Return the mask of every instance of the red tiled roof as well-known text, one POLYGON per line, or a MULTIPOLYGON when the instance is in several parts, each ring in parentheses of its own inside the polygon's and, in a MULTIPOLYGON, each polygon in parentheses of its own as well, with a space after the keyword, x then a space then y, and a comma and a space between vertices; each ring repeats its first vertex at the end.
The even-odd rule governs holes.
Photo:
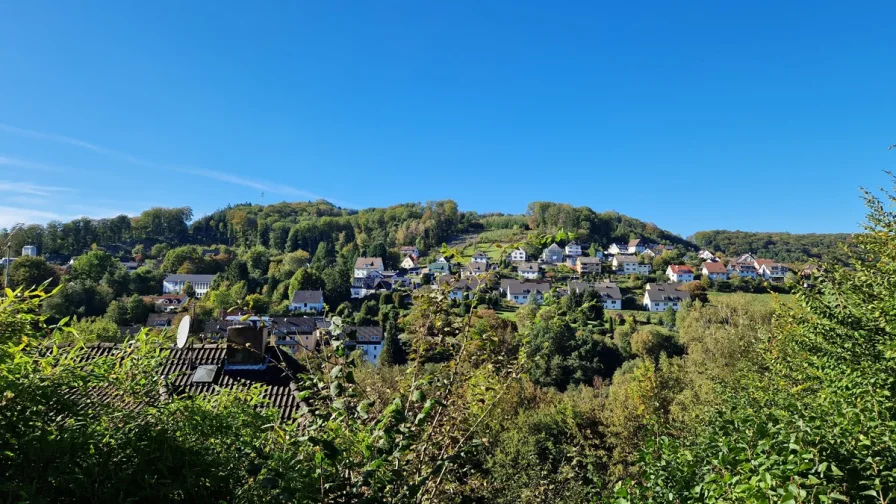
POLYGON ((670 265, 669 267, 671 270, 673 274, 691 273, 692 275, 693 271, 689 266, 683 265, 670 265))
POLYGON ((705 268, 708 273, 727 273, 727 268, 720 262, 710 262, 708 261, 703 263, 703 268, 705 268))

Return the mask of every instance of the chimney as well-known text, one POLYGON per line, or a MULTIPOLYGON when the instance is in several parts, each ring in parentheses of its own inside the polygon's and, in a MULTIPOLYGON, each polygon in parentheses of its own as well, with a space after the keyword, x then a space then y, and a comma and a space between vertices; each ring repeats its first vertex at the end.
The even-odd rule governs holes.
POLYGON ((226 361, 228 367, 235 366, 253 366, 264 365, 266 358, 265 349, 266 351, 266 335, 263 329, 257 328, 251 325, 235 326, 227 328, 227 338, 226 361))

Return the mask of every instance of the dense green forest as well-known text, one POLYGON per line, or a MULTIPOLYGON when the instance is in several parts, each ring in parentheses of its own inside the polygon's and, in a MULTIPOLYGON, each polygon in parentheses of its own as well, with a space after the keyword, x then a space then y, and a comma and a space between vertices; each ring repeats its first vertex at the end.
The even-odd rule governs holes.
MULTIPOLYGON (((366 253, 373 254, 401 245, 415 245, 424 250, 436 249, 459 234, 506 229, 552 234, 560 230, 574 234, 577 239, 605 246, 614 241, 627 241, 632 238, 643 238, 661 243, 691 245, 679 237, 650 224, 613 212, 598 213, 588 208, 545 202, 531 203, 525 215, 478 214, 459 210, 455 202, 448 200, 423 204, 413 203, 357 211, 339 208, 325 201, 272 204, 266 206, 247 204, 232 206, 194 220, 191 208, 153 208, 132 219, 124 215, 108 219, 83 218, 65 223, 54 221, 44 225, 27 225, 11 238, 14 251, 28 244, 38 246, 40 255, 80 255, 94 245, 124 254, 129 253, 135 245, 141 244, 148 250, 160 242, 172 248, 183 245, 227 245, 233 247, 261 246, 276 252, 314 251, 320 242, 327 241, 339 251, 343 245, 353 243, 366 253)), ((9 230, 2 230, 0 240, 4 241, 9 230)))
MULTIPOLYGON (((623 317, 606 317, 591 297, 575 295, 521 307, 513 321, 503 318, 479 299, 458 304, 435 290, 416 291, 409 307, 385 298, 367 315, 385 327, 390 344, 401 345, 377 368, 359 364, 359 357, 337 343, 306 355, 305 372, 294 377, 295 393, 307 403, 294 421, 280 420, 274 410, 254 407, 264 402, 260 389, 158 399, 166 380, 156 370, 165 343, 152 333, 138 335, 121 354, 84 361, 82 347, 53 345, 79 340, 79 326, 50 326, 44 306, 60 294, 21 289, 0 300, 0 494, 8 501, 57 502, 107 501, 360 502, 612 502, 617 504, 651 502, 895 502, 896 494, 896 309, 891 287, 896 281, 896 216, 877 198, 868 194, 869 226, 855 237, 847 268, 831 264, 785 302, 759 303, 749 294, 731 294, 664 313, 654 324, 623 317)), ((105 270, 107 257, 96 251, 74 269, 75 282, 89 283, 105 270)), ((517 217, 491 216, 498 226, 517 217)), ((340 325, 327 329, 338 342, 340 325)), ((555 220, 550 224, 566 229, 571 222, 555 220)))
POLYGON ((852 235, 847 233, 811 234, 797 234, 774 232, 753 232, 718 230, 697 232, 693 236, 694 243, 700 247, 727 256, 734 256, 745 253, 753 253, 760 257, 771 259, 781 262, 799 264, 818 263, 823 260, 844 262, 846 255, 842 247, 847 246, 852 242, 852 235))

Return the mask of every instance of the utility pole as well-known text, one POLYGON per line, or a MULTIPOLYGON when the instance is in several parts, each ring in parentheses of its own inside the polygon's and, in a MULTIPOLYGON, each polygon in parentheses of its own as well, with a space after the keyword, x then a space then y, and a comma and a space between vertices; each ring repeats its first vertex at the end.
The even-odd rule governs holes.
POLYGON ((16 223, 12 228, 10 233, 7 237, 6 252, 6 262, 4 266, 4 287, 7 288, 9 287, 9 281, 10 259, 11 239, 14 234, 25 224, 21 223, 16 223))
POLYGON ((261 194, 261 205, 264 206, 264 191, 262 191, 261 194))

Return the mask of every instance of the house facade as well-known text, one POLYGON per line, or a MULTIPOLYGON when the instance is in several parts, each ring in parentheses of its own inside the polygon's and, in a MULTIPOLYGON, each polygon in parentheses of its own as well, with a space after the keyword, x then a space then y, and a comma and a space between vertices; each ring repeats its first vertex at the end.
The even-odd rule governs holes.
POLYGON ((633 239, 628 242, 627 247, 627 252, 630 254, 638 254, 642 253, 646 250, 646 246, 641 239, 633 239))
POLYGON ((601 271, 601 259, 594 257, 584 257, 582 256, 577 258, 575 266, 576 271, 581 275, 584 274, 599 274, 601 271))
POLYGON ((27 245, 29 246, 23 246, 21 254, 24 258, 24 256, 37 256, 37 247, 32 245, 27 245))
POLYGON ((698 257, 706 261, 712 261, 716 259, 716 257, 710 251, 706 250, 702 250, 697 253, 698 257))
POLYGON ((353 343, 356 349, 360 350, 364 360, 374 366, 378 365, 378 359, 383 349, 383 333, 381 328, 377 326, 351 326, 345 329, 346 338, 353 343))
POLYGON ((648 274, 651 270, 651 264, 640 264, 636 256, 625 254, 617 254, 612 260, 613 267, 617 274, 648 274))
POLYGON ((703 263, 701 270, 703 276, 709 278, 714 281, 728 280, 728 269, 720 262, 707 261, 703 263))
POLYGON ((682 283, 680 282, 689 282, 694 280, 694 272, 689 266, 683 265, 669 265, 665 273, 666 275, 672 282, 682 283))
POLYGON ((415 246, 400 246, 399 251, 400 255, 405 256, 411 255, 415 257, 415 258, 420 256, 418 248, 415 246))
POLYGON ((471 258, 471 262, 481 263, 486 264, 490 261, 488 255, 480 251, 476 251, 471 258))
POLYGON ((648 283, 645 287, 644 296, 642 300, 642 304, 647 311, 656 312, 663 312, 670 308, 677 312, 684 303, 690 299, 690 293, 683 290, 679 290, 678 284, 662 284, 648 283))
POLYGON ((417 267, 417 263, 416 256, 412 255, 406 255, 402 260, 399 266, 404 269, 412 269, 417 267))
POLYGON ((195 298, 202 298, 210 289, 213 281, 216 275, 198 274, 173 274, 167 276, 163 281, 163 294, 178 294, 182 293, 184 288, 187 283, 191 285, 195 293, 195 298))
POLYGON ((488 273, 490 269, 489 265, 487 263, 479 262, 471 262, 461 270, 461 277, 474 276, 488 273))
POLYGON ((544 250, 541 257, 542 261, 553 264, 559 264, 563 262, 563 258, 564 252, 555 242, 548 247, 544 250))
POLYGON ((437 261, 428 265, 428 270, 431 275, 436 276, 447 274, 451 274, 451 268, 450 264, 445 261, 441 262, 437 261))
POLYGON ((582 250, 581 245, 573 241, 566 245, 564 252, 566 256, 574 257, 578 257, 582 255, 582 250))
POLYGON ((622 310, 622 297, 621 292, 617 284, 612 282, 596 283, 576 281, 569 281, 568 288, 570 292, 582 293, 588 290, 594 290, 600 295, 604 309, 611 310, 622 310))
POLYGON ((290 311, 296 311, 322 313, 324 310, 324 300, 322 291, 318 290, 312 290, 310 291, 295 291, 291 300, 290 307, 290 311))
POLYGON ((619 254, 623 254, 628 253, 628 248, 627 244, 623 243, 611 243, 607 250, 608 254, 614 255, 619 254))
POLYGON ((531 280, 535 280, 541 277, 540 267, 538 263, 532 262, 523 262, 518 265, 517 269, 518 273, 522 278, 531 280))
POLYGON ((354 267, 354 278, 365 278, 372 272, 376 272, 381 274, 384 270, 382 258, 376 257, 377 258, 367 257, 358 257, 354 267))
POLYGON ((506 299, 516 304, 527 304, 531 299, 536 303, 541 303, 546 293, 550 292, 551 286, 550 282, 535 282, 529 281, 523 282, 513 279, 503 279, 501 285, 501 290, 506 295, 506 299))
POLYGON ((522 262, 527 260, 527 254, 521 247, 512 251, 510 255, 511 262, 522 262))
POLYGON ((783 282, 784 279, 789 269, 786 265, 769 260, 760 260, 756 262, 759 263, 758 271, 758 275, 767 280, 775 282, 783 282))

